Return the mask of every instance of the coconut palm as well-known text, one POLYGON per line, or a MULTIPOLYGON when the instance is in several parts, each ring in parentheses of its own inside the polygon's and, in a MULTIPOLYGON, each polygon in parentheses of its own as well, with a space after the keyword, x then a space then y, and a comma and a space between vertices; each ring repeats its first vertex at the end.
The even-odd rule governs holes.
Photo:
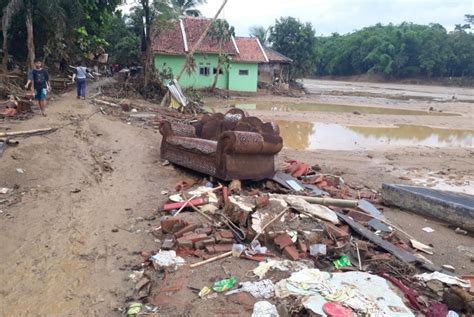
POLYGON ((184 16, 182 15, 197 17, 202 15, 200 11, 201 10, 196 9, 196 7, 207 2, 207 0, 169 0, 169 4, 172 9, 172 12, 177 16, 184 16))

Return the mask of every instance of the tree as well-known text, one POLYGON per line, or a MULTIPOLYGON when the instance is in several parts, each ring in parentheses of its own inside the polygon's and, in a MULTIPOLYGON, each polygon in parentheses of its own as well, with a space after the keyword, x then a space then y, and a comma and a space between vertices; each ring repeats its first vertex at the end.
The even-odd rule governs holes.
POLYGON ((270 28, 270 34, 269 41, 274 49, 294 60, 291 70, 290 75, 293 78, 302 77, 314 72, 314 68, 316 63, 315 45, 316 41, 315 36, 315 31, 310 23, 303 24, 298 20, 292 17, 283 17, 276 21, 275 25, 270 28))
POLYGON ((23 2, 22 0, 10 0, 6 5, 3 10, 2 21, 3 47, 3 52, 2 67, 4 72, 7 72, 8 60, 9 51, 8 46, 8 31, 12 22, 13 16, 22 8, 23 2))
POLYGON ((211 27, 208 32, 208 35, 212 38, 218 41, 219 49, 218 62, 215 77, 213 83, 211 87, 211 91, 215 90, 222 67, 227 63, 228 66, 229 56, 224 52, 223 47, 225 42, 231 40, 231 37, 235 35, 234 27, 231 27, 226 20, 219 19, 214 21, 211 27))
POLYGON ((260 43, 265 46, 268 44, 268 31, 270 31, 262 26, 253 26, 249 28, 250 34, 250 35, 259 39, 260 43))
POLYGON ((171 9, 171 11, 175 17, 184 16, 182 15, 197 17, 202 15, 200 11, 201 10, 196 9, 196 7, 207 2, 207 0, 169 0, 169 5, 171 9))

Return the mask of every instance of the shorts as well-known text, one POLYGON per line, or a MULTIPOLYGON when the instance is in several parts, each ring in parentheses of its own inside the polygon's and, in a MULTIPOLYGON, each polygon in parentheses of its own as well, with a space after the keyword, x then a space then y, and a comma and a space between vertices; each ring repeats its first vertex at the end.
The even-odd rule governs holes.
POLYGON ((35 89, 35 100, 41 101, 45 100, 47 96, 47 92, 46 88, 41 88, 43 89, 35 89))

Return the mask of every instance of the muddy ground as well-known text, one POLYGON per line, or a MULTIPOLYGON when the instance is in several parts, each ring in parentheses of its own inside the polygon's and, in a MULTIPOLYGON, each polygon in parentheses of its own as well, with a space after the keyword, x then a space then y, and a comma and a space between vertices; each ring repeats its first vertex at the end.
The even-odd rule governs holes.
MULTIPOLYGON (((0 159, 0 187, 14 188, 12 192, 0 195, 0 316, 116 316, 134 285, 128 279, 131 267, 141 262, 140 252, 156 250, 158 244, 148 231, 159 223, 157 211, 164 201, 161 190, 169 190, 185 175, 171 166, 162 166, 159 155, 160 135, 155 130, 127 124, 113 117, 100 114, 96 107, 85 101, 75 99, 73 93, 65 93, 51 103, 46 118, 38 116, 26 121, 0 121, 0 132, 9 129, 13 131, 49 127, 60 127, 55 133, 21 139, 17 147, 8 149, 0 159)), ((277 119, 359 125, 392 125, 398 123, 421 124, 448 128, 473 129, 474 98, 472 90, 459 88, 317 81, 306 81, 306 85, 312 94, 296 98, 269 96, 238 97, 246 102, 319 103, 392 107, 425 111, 429 108, 462 114, 459 116, 408 116, 318 112, 284 112, 265 110, 249 110, 253 113, 271 121, 277 119)), ((429 172, 437 172, 436 176, 461 188, 474 178, 474 151, 473 147, 463 148, 393 147, 384 145, 370 150, 338 151, 319 150, 305 151, 284 148, 277 161, 292 158, 319 165, 327 172, 340 174, 349 183, 378 190, 383 182, 412 183, 417 177, 426 179, 429 172)), ((170 305, 163 315, 250 315, 241 306, 221 298, 208 302, 197 299, 187 286, 199 288, 231 273, 241 278, 257 263, 241 260, 229 260, 194 271, 183 270, 184 289, 170 298, 163 299, 170 305)), ((474 273, 470 257, 462 247, 473 247, 473 237, 454 234, 454 229, 437 221, 385 206, 384 211, 388 218, 421 241, 433 244, 436 253, 428 258, 438 265, 452 264, 458 273, 474 273), (429 234, 420 229, 427 226, 436 230, 429 234)), ((240 100, 209 99, 209 103, 229 104, 240 100)), ((160 279, 153 285, 160 288, 160 279)))

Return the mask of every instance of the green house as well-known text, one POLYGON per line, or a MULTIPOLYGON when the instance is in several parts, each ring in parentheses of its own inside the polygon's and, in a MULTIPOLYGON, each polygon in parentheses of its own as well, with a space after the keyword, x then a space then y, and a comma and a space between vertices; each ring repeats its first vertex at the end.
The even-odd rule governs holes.
MULTIPOLYGON (((223 67, 220 71, 216 87, 222 89, 245 92, 257 92, 259 63, 267 63, 268 59, 264 50, 257 38, 234 37, 223 44, 223 50, 230 58, 229 67, 223 67)), ((182 17, 164 30, 160 31, 153 42, 154 60, 155 68, 159 71, 171 71, 175 78, 185 63, 186 53, 191 50, 212 20, 207 18, 182 17)), ((194 54, 195 70, 192 74, 184 73, 179 80, 180 87, 200 89, 210 88, 215 80, 217 70, 219 47, 217 40, 206 36, 194 54)))

